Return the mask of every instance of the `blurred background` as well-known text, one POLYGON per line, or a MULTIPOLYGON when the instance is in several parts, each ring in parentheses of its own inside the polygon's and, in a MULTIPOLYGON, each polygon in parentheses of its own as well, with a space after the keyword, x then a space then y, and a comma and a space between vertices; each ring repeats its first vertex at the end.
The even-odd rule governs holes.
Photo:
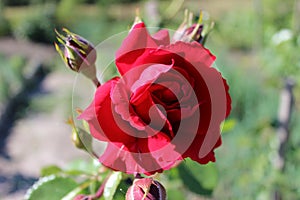
MULTIPOLYGON (((183 20, 185 7, 198 14, 201 8, 215 23, 215 27, 207 41, 206 45, 217 57, 216 65, 226 78, 230 86, 230 93, 232 97, 232 113, 222 129, 223 145, 216 150, 217 161, 215 165, 217 170, 216 182, 213 187, 213 195, 209 199, 292 199, 300 199, 300 115, 299 111, 300 105, 300 0, 226 0, 161 0, 113 0, 109 1, 101 0, 0 0, 0 200, 22 199, 26 191, 38 178, 42 167, 48 165, 55 164, 62 167, 77 160, 88 160, 89 156, 76 149, 70 140, 71 129, 65 122, 72 113, 71 100, 75 95, 78 101, 90 92, 85 90, 85 86, 91 87, 91 83, 79 84, 73 93, 73 85, 76 74, 66 68, 54 49, 55 34, 54 29, 65 27, 97 44, 113 35, 129 29, 134 19, 136 7, 140 9, 141 15, 149 26, 163 26, 175 30, 183 20)), ((170 199, 205 199, 195 193, 191 194, 183 189, 173 193, 170 199)))

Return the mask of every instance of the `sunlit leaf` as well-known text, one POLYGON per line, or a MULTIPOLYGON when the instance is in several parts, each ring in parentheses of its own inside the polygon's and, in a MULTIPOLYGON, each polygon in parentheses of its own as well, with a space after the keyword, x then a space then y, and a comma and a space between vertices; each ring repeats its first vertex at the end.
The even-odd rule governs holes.
POLYGON ((71 191, 66 195, 61 199, 63 200, 70 200, 74 199, 74 197, 90 186, 93 182, 96 182, 94 181, 89 181, 91 180, 87 181, 81 184, 77 187, 71 191))
POLYGON ((41 176, 43 177, 46 176, 60 174, 58 173, 62 172, 62 169, 55 165, 49 165, 51 166, 47 166, 43 168, 42 168, 41 172, 41 176))
POLYGON ((72 179, 70 178, 62 177, 51 175, 52 176, 47 176, 39 179, 27 192, 25 199, 30 200, 60 200, 71 191, 75 188, 77 187, 77 183, 72 179))
POLYGON ((69 174, 75 175, 79 175, 80 173, 89 174, 93 174, 97 173, 97 172, 101 166, 100 162, 96 160, 94 160, 91 162, 83 160, 76 160, 72 162, 67 166, 65 171, 69 174))
POLYGON ((113 197, 113 200, 124 200, 126 193, 129 188, 132 184, 132 180, 128 179, 127 180, 123 178, 123 179, 118 186, 116 191, 113 197))
POLYGON ((110 176, 107 181, 104 189, 104 193, 103 195, 105 200, 112 200, 117 188, 120 183, 121 182, 122 176, 121 172, 113 172, 110 176))

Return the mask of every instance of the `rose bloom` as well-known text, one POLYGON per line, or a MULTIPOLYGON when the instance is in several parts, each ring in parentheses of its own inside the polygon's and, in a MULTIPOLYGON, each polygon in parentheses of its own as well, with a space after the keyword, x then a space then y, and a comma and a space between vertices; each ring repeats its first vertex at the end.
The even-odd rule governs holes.
POLYGON ((125 39, 116 54, 116 65, 121 77, 113 78, 97 88, 93 101, 90 105, 79 117, 89 123, 91 133, 93 137, 99 140, 108 142, 106 149, 99 159, 102 164, 114 170, 130 173, 140 173, 151 174, 172 168, 184 159, 188 157, 202 165, 215 160, 214 149, 221 145, 220 128, 221 122, 229 115, 231 102, 226 81, 216 69, 211 67, 215 59, 214 55, 200 44, 196 42, 187 43, 178 41, 171 45, 168 30, 162 30, 151 36, 148 32, 143 22, 134 25, 129 34, 125 39))

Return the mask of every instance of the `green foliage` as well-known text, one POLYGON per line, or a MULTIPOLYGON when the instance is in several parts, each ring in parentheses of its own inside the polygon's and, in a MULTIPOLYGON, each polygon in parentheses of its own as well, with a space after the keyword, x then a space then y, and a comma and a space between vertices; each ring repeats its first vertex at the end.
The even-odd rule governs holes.
POLYGON ((11 6, 24 6, 29 4, 30 0, 3 0, 4 5, 11 6))
POLYGON ((4 5, 9 6, 26 6, 36 4, 54 3, 57 3, 61 0, 3 0, 4 5))
POLYGON ((241 50, 248 50, 252 49, 255 39, 255 35, 256 33, 255 28, 255 24, 253 12, 246 10, 240 10, 238 11, 234 11, 227 13, 224 16, 221 21, 217 21, 215 30, 216 36, 214 39, 215 40, 217 39, 219 43, 224 43, 228 49, 229 48, 241 50))
POLYGON ((15 36, 20 39, 25 39, 30 40, 35 42, 48 43, 52 43, 55 39, 55 35, 54 30, 56 26, 55 15, 55 6, 52 4, 47 4, 39 9, 33 14, 25 18, 17 25, 16 26, 13 31, 15 36))
POLYGON ((197 194, 207 196, 211 196, 214 189, 217 184, 218 179, 217 176, 217 171, 214 164, 201 165, 189 159, 187 159, 178 167, 179 171, 179 175, 185 187, 191 191, 197 194))
POLYGON ((54 3, 58 3, 60 0, 30 0, 30 3, 31 5, 40 4, 54 3))
POLYGON ((97 0, 97 2, 101 5, 107 6, 113 4, 120 4, 133 3, 141 1, 142 0, 113 0, 109 1, 105 0, 97 0))
MULTIPOLYGON (((52 165, 45 167, 41 170, 41 177, 27 192, 26 199, 31 200, 35 199, 48 200, 48 199, 55 200, 65 199, 66 200, 72 199, 79 194, 95 196, 102 184, 105 184, 104 188, 103 195, 100 199, 107 200, 118 199, 117 196, 121 196, 119 192, 121 188, 125 188, 125 192, 129 186, 126 182, 127 176, 123 180, 121 172, 113 172, 109 171, 104 167, 100 165, 98 161, 88 162, 80 160, 71 163, 64 169, 54 165, 52 165), (55 194, 51 193, 55 192, 55 194)), ((123 192, 122 197, 124 198, 123 192)))
POLYGON ((262 0, 262 4, 264 16, 263 15, 264 23, 266 26, 275 26, 279 29, 276 30, 279 30, 283 28, 290 27, 292 24, 291 25, 295 3, 298 1, 290 0, 283 1, 277 0, 262 0))
POLYGON ((10 32, 10 25, 8 21, 3 14, 4 7, 2 6, 4 6, 2 2, 0 2, 0 37, 3 36, 5 36, 9 34, 10 32))
POLYGON ((52 175, 56 175, 62 172, 62 169, 55 165, 52 165, 42 168, 41 172, 41 176, 43 177, 52 175))
POLYGON ((81 0, 61 0, 58 4, 57 6, 56 15, 58 21, 63 24, 67 24, 69 25, 77 21, 78 17, 77 14, 78 13, 73 11, 78 9, 78 5, 80 1, 81 0))
POLYGON ((35 183, 32 187, 27 193, 25 199, 32 200, 37 200, 35 199, 44 200, 59 200, 61 199, 69 193, 69 191, 75 188, 77 184, 76 183, 73 179, 69 178, 51 175, 49 176, 40 178, 38 182, 35 183))
POLYGON ((294 32, 290 29, 284 29, 270 35, 271 40, 269 41, 268 46, 264 49, 262 57, 265 66, 263 70, 265 70, 271 83, 276 86, 278 86, 278 82, 275 80, 282 79, 288 77, 292 78, 300 84, 299 72, 300 66, 299 54, 298 53, 300 49, 300 44, 297 37, 294 32), (290 38, 283 39, 285 33, 291 33, 290 38))
MULTIPOLYGON (((54 165, 52 165, 45 167, 41 170, 41 174, 42 178, 33 185, 28 191, 26 195, 27 199, 38 199, 45 200, 49 199, 54 200, 64 199, 73 199, 77 194, 82 193, 87 193, 89 194, 97 191, 90 191, 88 188, 93 185, 98 181, 98 176, 103 181, 102 175, 106 174, 97 174, 100 166, 97 162, 90 162, 90 163, 83 161, 75 161, 72 163, 70 163, 68 167, 64 169, 54 165), (52 194, 55 190, 55 195, 53 196, 52 194), (87 177, 83 179, 79 177, 87 177), (48 193, 51 192, 51 195, 48 193)), ((97 183, 96 189, 99 185, 97 183)))
POLYGON ((219 57, 220 69, 230 85, 230 92, 232 99, 232 111, 230 117, 227 121, 232 121, 233 128, 229 129, 223 136, 223 145, 216 152, 217 162, 216 162, 219 173, 219 181, 214 193, 215 199, 254 199, 265 196, 271 195, 274 173, 274 169, 270 160, 276 151, 276 146, 272 145, 276 139, 275 131, 271 126, 271 122, 277 117, 277 113, 279 94, 280 89, 276 89, 269 85, 262 70, 257 66, 247 67, 245 61, 238 65, 228 59, 228 53, 219 57))
POLYGON ((116 190, 122 179, 122 172, 112 172, 112 173, 108 179, 105 185, 103 196, 105 200, 113 200, 114 195, 116 192, 116 190))
POLYGON ((24 58, 16 56, 9 59, 7 59, 0 55, 0 63, 1 61, 0 69, 1 73, 0 74, 0 101, 5 103, 7 99, 13 95, 17 93, 17 92, 21 87, 24 79, 23 76, 23 68, 26 62, 24 58))
POLYGON ((171 200, 171 199, 174 200, 182 200, 186 199, 186 197, 183 192, 182 190, 174 189, 170 188, 172 189, 167 189, 167 198, 171 200))
POLYGON ((166 189, 168 199, 177 200, 187 200, 193 197, 197 198, 204 197, 209 198, 213 196, 213 192, 216 187, 218 183, 218 172, 215 164, 211 163, 204 165, 200 165, 190 159, 185 159, 179 166, 170 170, 166 171, 161 175, 159 180, 163 184, 166 189))
POLYGON ((89 162, 81 160, 74 160, 73 162, 69 163, 65 170, 64 171, 69 174, 72 175, 80 175, 80 173, 89 174, 93 174, 97 173, 97 172, 101 166, 99 162, 97 160, 93 160, 93 162, 89 162))
POLYGON ((123 200, 125 199, 125 195, 128 189, 132 184, 132 182, 131 178, 127 178, 126 180, 126 178, 122 180, 118 186, 115 193, 113 197, 113 200, 123 200))

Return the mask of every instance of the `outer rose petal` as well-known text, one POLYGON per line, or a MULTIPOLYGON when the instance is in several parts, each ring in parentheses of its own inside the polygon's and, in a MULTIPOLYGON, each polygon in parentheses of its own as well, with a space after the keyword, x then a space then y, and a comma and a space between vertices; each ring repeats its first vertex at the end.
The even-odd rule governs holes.
POLYGON ((143 22, 135 25, 128 35, 124 40, 121 46, 116 53, 116 64, 119 71, 122 76, 124 74, 133 68, 139 66, 138 61, 137 61, 139 57, 143 57, 142 54, 149 54, 150 51, 156 49, 160 45, 165 45, 169 44, 169 36, 168 31, 162 30, 158 32, 152 37, 148 32, 143 22))
POLYGON ((216 58, 210 51, 197 42, 187 43, 179 41, 175 43, 165 47, 163 49, 169 52, 174 53, 181 56, 188 62, 192 64, 194 66, 200 66, 196 64, 203 63, 203 67, 209 67, 212 65, 216 58))
MULTIPOLYGON (((205 164, 211 161, 211 162, 215 162, 214 149, 220 146, 222 142, 221 139, 221 137, 219 137, 217 141, 211 141, 214 143, 210 144, 211 150, 203 157, 199 157, 199 153, 200 149, 203 144, 205 136, 206 135, 201 134, 197 134, 197 135, 193 142, 190 146, 188 150, 185 152, 183 156, 186 158, 186 157, 190 157, 193 160, 201 164, 205 164)), ((218 135, 220 134, 218 133, 217 133, 218 135)))
POLYGON ((115 78, 98 87, 95 95, 94 100, 90 105, 78 118, 86 120, 89 124, 91 133, 94 137, 100 140, 107 141, 112 141, 117 142, 119 141, 124 143, 129 142, 134 140, 134 138, 130 136, 125 132, 123 131, 126 127, 130 128, 129 124, 123 123, 121 127, 116 124, 115 120, 115 116, 113 116, 114 111, 111 106, 111 102, 110 93, 115 84, 119 78, 115 78))
POLYGON ((109 143, 103 155, 99 159, 101 163, 110 168, 114 170, 121 171, 132 174, 133 173, 137 173, 152 174, 156 172, 161 172, 165 170, 169 169, 179 162, 182 158, 181 155, 174 150, 174 146, 170 143, 170 139, 166 135, 162 133, 158 133, 158 134, 149 138, 136 138, 136 141, 126 146, 119 143, 109 143))

